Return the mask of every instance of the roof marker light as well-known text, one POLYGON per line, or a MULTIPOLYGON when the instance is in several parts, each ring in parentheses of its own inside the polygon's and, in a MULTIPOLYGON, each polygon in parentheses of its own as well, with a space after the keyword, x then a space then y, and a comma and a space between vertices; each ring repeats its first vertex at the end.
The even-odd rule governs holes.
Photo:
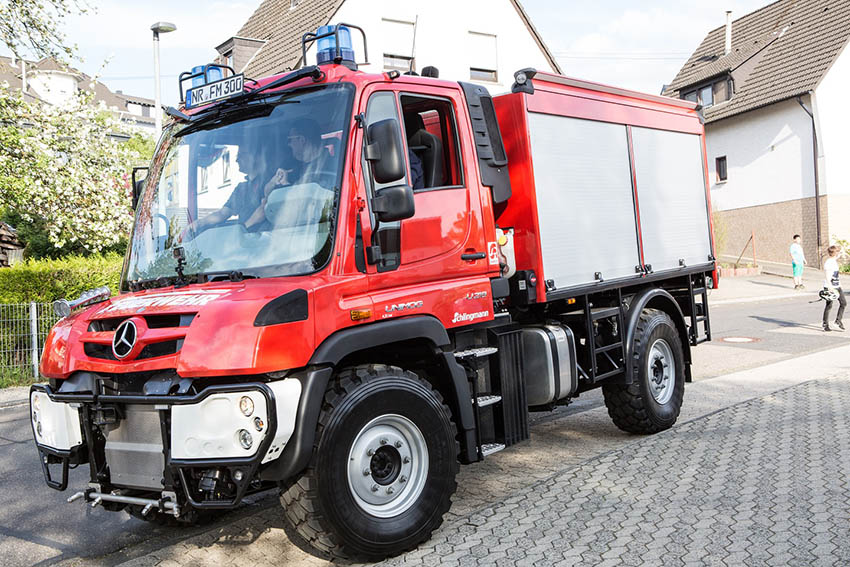
POLYGON ((339 53, 342 61, 355 62, 355 57, 349 28, 344 25, 335 26, 331 25, 326 25, 318 28, 316 35, 319 39, 317 41, 317 64, 333 63, 337 55, 336 45, 337 37, 339 42, 339 53))

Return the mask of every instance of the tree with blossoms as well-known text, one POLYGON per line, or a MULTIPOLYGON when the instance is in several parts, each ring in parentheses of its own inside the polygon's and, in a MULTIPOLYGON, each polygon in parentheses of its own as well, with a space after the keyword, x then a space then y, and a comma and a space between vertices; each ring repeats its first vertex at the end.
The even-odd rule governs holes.
POLYGON ((97 252, 114 246, 126 238, 132 224, 130 173, 134 165, 144 164, 149 157, 139 150, 146 145, 124 143, 129 134, 119 121, 102 106, 93 105, 91 92, 81 91, 62 106, 28 102, 4 85, 0 85, 0 209, 7 213, 43 230, 49 243, 58 250, 82 252, 97 252))

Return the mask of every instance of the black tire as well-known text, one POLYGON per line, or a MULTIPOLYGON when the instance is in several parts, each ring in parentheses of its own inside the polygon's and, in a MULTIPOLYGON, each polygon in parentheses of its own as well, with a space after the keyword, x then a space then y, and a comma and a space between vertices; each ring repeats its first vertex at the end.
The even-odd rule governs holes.
POLYGON ((438 393, 416 375, 396 367, 380 365, 368 365, 346 370, 337 375, 327 390, 319 420, 312 458, 308 469, 294 482, 287 485, 281 496, 287 522, 316 550, 332 558, 378 560, 409 550, 428 538, 441 523, 456 488, 458 445, 450 411, 438 393), (369 460, 363 455, 364 441, 377 430, 370 424, 396 418, 401 415, 402 423, 411 423, 422 433, 418 447, 427 449, 427 467, 407 468, 424 463, 424 459, 413 457, 402 466, 398 457, 405 451, 415 456, 413 443, 396 450, 392 442, 382 446, 375 442, 378 449, 369 460), (359 463, 369 463, 364 472, 364 482, 384 482, 377 497, 397 499, 389 503, 405 503, 406 509, 385 512, 390 516, 379 517, 368 510, 370 504, 359 498, 352 472, 355 455, 359 463), (411 481, 405 484, 403 471, 411 472, 411 481), (389 486, 397 486, 397 495, 389 496, 389 486), (391 456, 378 463, 379 454, 391 456), (393 465, 398 467, 393 478, 393 465), (395 449, 397 456, 389 455, 395 449))
POLYGON ((640 316, 635 332, 633 346, 633 374, 635 381, 630 385, 612 384, 603 386, 604 399, 610 416, 617 427, 626 432, 644 434, 655 433, 672 427, 679 416, 684 394, 685 370, 682 344, 676 327, 669 315, 657 309, 644 309, 640 316), (654 356, 666 346, 667 355, 672 359, 673 368, 667 382, 671 390, 661 397, 661 404, 653 394, 654 386, 662 381, 664 354, 659 359, 654 356), (649 363, 651 354, 655 363, 649 363))

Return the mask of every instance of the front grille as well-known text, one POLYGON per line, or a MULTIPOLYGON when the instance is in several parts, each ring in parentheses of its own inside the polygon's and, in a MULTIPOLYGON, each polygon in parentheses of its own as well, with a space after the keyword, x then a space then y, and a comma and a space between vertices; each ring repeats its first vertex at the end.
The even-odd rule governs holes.
MULTIPOLYGON (((188 327, 197 313, 189 313, 187 314, 159 314, 143 316, 148 329, 163 329, 188 327)), ((183 338, 164 340, 159 342, 147 344, 134 360, 148 359, 177 354, 183 346, 183 338)), ((83 335, 84 351, 87 356, 98 359, 114 361, 118 360, 114 355, 110 344, 102 344, 104 336, 100 336, 98 342, 86 342, 87 335, 83 335)), ((113 333, 121 323, 130 317, 116 317, 94 320, 89 323, 88 333, 113 333)))
POLYGON ((125 415, 116 428, 107 431, 105 450, 110 476, 110 482, 116 486, 158 490, 163 490, 163 472, 165 467, 160 413, 151 406, 141 405, 126 405, 125 415))
POLYGON ((182 346, 183 341, 182 339, 150 344, 144 347, 140 354, 136 359, 138 360, 170 355, 177 353, 182 346))
POLYGON ((95 343, 84 343, 84 351, 86 355, 93 358, 116 361, 117 359, 112 352, 111 345, 107 345, 95 343))
MULTIPOLYGON (((188 327, 197 313, 189 313, 187 314, 168 314, 148 315, 143 317, 148 327, 152 329, 182 327, 188 327)), ((118 317, 114 318, 99 319, 91 321, 88 327, 88 332, 115 331, 119 325, 130 317, 118 317)))

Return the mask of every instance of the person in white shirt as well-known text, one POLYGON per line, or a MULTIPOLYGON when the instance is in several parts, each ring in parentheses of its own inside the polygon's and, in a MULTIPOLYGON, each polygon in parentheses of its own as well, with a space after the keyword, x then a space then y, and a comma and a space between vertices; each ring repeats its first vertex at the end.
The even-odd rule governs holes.
MULTIPOLYGON (((844 331, 844 326, 842 320, 847 303, 840 285, 839 276, 839 267, 837 259, 840 248, 835 245, 831 245, 827 250, 828 258, 824 264, 825 277, 824 284, 824 290, 835 290, 838 295, 839 306, 834 323, 841 331, 844 331)), ((823 314, 823 330, 827 332, 832 330, 829 325, 829 315, 834 301, 827 299, 823 314)))

